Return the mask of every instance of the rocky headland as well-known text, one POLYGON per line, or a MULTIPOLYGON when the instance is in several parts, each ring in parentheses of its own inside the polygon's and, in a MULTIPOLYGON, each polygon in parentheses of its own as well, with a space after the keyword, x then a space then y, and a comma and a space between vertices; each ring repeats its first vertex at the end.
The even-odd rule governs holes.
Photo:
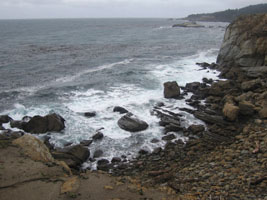
MULTIPOLYGON (((140 150, 138 158, 126 163, 122 158, 113 158, 111 162, 104 159, 98 161, 98 172, 80 169, 81 164, 90 157, 90 144, 104 137, 100 130, 91 138, 76 145, 67 145, 62 149, 55 149, 49 142, 49 137, 42 142, 30 134, 60 131, 65 127, 64 120, 60 115, 52 114, 45 116, 26 117, 19 121, 14 121, 8 116, 0 116, 0 129, 4 129, 3 124, 8 123, 12 126, 22 130, 15 132, 8 130, 3 130, 0 136, 0 199, 114 199, 219 199, 267 199, 267 193, 267 49, 267 14, 262 14, 238 18, 228 26, 216 64, 198 63, 204 69, 215 69, 221 71, 220 77, 224 80, 216 81, 204 78, 202 82, 189 83, 184 87, 180 87, 175 81, 165 83, 164 98, 182 99, 188 93, 193 93, 190 99, 185 100, 193 109, 183 108, 177 108, 177 112, 171 112, 164 107, 164 103, 159 103, 154 107, 153 114, 160 118, 159 125, 164 127, 165 135, 161 138, 167 142, 165 148, 159 148, 151 152, 140 150), (200 124, 183 127, 181 121, 181 116, 180 112, 186 112, 205 122, 205 126, 200 124), (186 143, 176 139, 177 133, 182 133, 189 138, 186 143), (101 171, 112 172, 111 176, 101 171)), ((149 128, 148 124, 121 107, 115 107, 113 112, 120 112, 122 116, 117 125, 122 129, 133 132, 149 128)), ((101 157, 101 152, 95 152, 93 158, 101 157)), ((84 115, 92 118, 95 114, 90 113, 84 115)))

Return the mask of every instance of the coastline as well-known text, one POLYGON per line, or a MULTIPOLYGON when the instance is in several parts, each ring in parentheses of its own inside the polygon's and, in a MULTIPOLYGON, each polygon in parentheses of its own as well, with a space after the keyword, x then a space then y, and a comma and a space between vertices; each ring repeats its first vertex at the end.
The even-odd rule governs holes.
MULTIPOLYGON (((207 126, 205 131, 184 130, 193 137, 185 144, 180 141, 174 143, 168 142, 164 149, 158 149, 151 154, 144 152, 136 159, 127 164, 123 163, 114 169, 113 175, 119 176, 121 185, 125 186, 122 180, 129 182, 136 186, 123 188, 128 192, 125 198, 134 199, 138 198, 171 199, 262 199, 266 197, 267 176, 266 171, 267 159, 266 150, 267 138, 266 117, 261 115, 261 109, 258 105, 261 100, 266 100, 266 76, 253 78, 239 67, 227 68, 215 65, 201 64, 205 68, 217 69, 222 72, 220 77, 228 79, 210 84, 202 83, 189 84, 183 89, 194 93, 190 102, 197 110, 183 109, 198 118, 206 122, 207 126), (207 101, 205 107, 199 103, 203 100, 207 101), (155 188, 146 193, 146 187, 155 188), (250 98, 255 100, 251 103, 247 103, 250 98), (238 108, 240 113, 234 111, 238 108), (161 195, 155 196, 158 192, 161 195)), ((78 177, 74 178, 69 174, 70 179, 66 180, 60 179, 56 181, 57 189, 63 184, 70 180, 74 183, 80 182, 79 187, 74 184, 65 192, 67 196, 57 194, 50 198, 67 198, 86 199, 85 190, 81 185, 90 187, 93 182, 84 182, 87 178, 93 180, 94 173, 89 172, 81 173, 76 171, 78 177)), ((39 180, 43 189, 43 184, 47 186, 53 182, 55 175, 59 177, 66 176, 66 172, 61 167, 57 165, 58 172, 42 179, 38 178, 18 184, 16 189, 39 180)), ((1 139, 1 147, 6 151, 0 151, 10 158, 19 150, 11 150, 13 146, 12 141, 14 135, 1 139)), ((116 193, 120 191, 115 185, 109 186, 110 182, 100 182, 101 187, 106 193, 105 199, 113 199, 109 195, 112 191, 116 193)), ((7 164, 5 160, 1 160, 1 171, 7 167, 15 168, 16 160, 7 164)), ((30 160, 22 155, 15 155, 15 158, 22 158, 22 162, 28 163, 27 167, 33 166, 30 160)), ((12 192, 14 188, 2 186, 0 193, 12 192)), ((1 179, 10 180, 2 171, 1 179)), ((96 175, 102 180, 109 179, 104 175, 96 175)), ((118 177, 112 177, 110 181, 115 181, 118 177)), ((102 192, 96 189, 97 194, 102 192)), ((44 193, 49 192, 48 187, 44 193)), ((114 196, 114 199, 121 199, 114 196)))

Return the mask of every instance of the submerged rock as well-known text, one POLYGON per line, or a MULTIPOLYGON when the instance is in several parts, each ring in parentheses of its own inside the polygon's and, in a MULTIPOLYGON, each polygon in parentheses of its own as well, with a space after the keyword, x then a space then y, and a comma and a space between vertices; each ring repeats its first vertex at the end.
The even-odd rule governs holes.
POLYGON ((180 94, 180 88, 176 81, 172 81, 174 82, 165 82, 164 85, 164 97, 167 98, 179 98, 180 94))
POLYGON ((30 121, 24 124, 23 125, 23 130, 30 133, 42 133, 51 132, 53 131, 58 132, 64 129, 65 127, 65 123, 64 125, 65 120, 60 115, 53 113, 54 114, 50 114, 43 117, 41 116, 34 116, 34 117, 30 119, 30 121))
POLYGON ((146 130, 148 128, 148 124, 146 122, 139 119, 137 117, 130 113, 129 113, 125 115, 118 120, 118 126, 122 129, 131 132, 136 132, 146 130))

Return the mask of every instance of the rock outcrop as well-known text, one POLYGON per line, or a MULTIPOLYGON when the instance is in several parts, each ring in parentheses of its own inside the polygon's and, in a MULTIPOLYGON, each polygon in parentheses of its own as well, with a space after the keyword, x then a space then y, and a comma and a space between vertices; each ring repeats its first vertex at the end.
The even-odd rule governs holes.
POLYGON ((225 34, 223 43, 221 48, 217 59, 217 63, 221 66, 236 66, 234 65, 244 67, 267 66, 267 54, 266 56, 267 48, 267 14, 259 14, 257 15, 252 15, 248 16, 240 17, 228 26, 225 34))
POLYGON ((53 113, 54 114, 50 114, 43 117, 41 116, 35 116, 29 120, 29 122, 23 124, 22 129, 27 132, 32 133, 42 133, 51 132, 53 131, 58 132, 64 129, 65 127, 65 123, 64 125, 65 120, 60 115, 53 113))
POLYGON ((167 98, 178 98, 180 95, 180 88, 176 81, 171 81, 173 82, 165 82, 164 85, 164 97, 167 98))

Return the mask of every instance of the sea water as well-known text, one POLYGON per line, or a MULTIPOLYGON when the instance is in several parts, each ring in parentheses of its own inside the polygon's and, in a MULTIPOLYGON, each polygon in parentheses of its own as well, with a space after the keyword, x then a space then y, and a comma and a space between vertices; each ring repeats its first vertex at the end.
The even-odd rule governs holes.
MULTIPOLYGON (((135 157, 140 149, 151 151, 155 148, 164 146, 165 142, 161 138, 164 134, 158 118, 151 114, 154 106, 159 102, 164 102, 164 109, 182 114, 182 123, 186 127, 192 124, 202 123, 191 115, 180 111, 179 108, 189 107, 184 100, 163 99, 163 83, 167 81, 177 81, 180 86, 185 86, 187 82, 201 81, 203 77, 217 79, 218 72, 210 70, 203 70, 195 62, 215 62, 227 24, 223 23, 202 23, 206 28, 172 28, 172 24, 182 22, 163 19, 50 19, 48 20, 0 20, 0 113, 9 115, 14 119, 19 120, 24 116, 44 115, 55 112, 61 115, 66 121, 66 129, 59 133, 48 133, 51 137, 50 142, 59 148, 69 143, 78 144, 80 141, 90 139, 100 128, 105 137, 101 140, 93 143, 89 148, 92 156, 94 151, 100 149, 104 152, 103 157, 109 159, 125 155, 129 158, 135 157), (149 128, 143 132, 131 133, 118 128, 117 122, 122 115, 113 111, 114 106, 122 106, 149 124, 149 128), (84 117, 83 112, 96 112, 96 116, 91 118, 84 117), (154 138, 159 139, 158 143, 149 142, 154 138)), ((177 139, 187 140, 182 133, 176 133, 177 139)), ((3 126, 9 128, 8 124, 3 126)), ((40 138, 45 135, 41 133, 40 138)), ((88 162, 85 166, 92 164, 88 162)))

